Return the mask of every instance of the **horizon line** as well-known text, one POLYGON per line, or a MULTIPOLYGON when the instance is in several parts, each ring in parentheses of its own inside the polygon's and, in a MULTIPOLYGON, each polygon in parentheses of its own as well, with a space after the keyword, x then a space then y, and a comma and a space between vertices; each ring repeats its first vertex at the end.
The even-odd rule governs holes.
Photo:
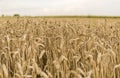
POLYGON ((23 15, 13 16, 16 14, 12 15, 7 15, 1 14, 0 17, 87 17, 88 18, 89 17, 100 18, 100 17, 105 18, 103 17, 108 18, 120 18, 120 16, 114 15, 33 15, 35 16, 31 15, 23 15))

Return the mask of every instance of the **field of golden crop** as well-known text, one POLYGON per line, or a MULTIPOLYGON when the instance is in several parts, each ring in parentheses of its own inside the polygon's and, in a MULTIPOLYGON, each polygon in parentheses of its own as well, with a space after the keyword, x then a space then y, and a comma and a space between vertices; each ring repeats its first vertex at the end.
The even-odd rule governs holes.
POLYGON ((0 78, 120 78, 120 18, 54 18, 24 17, 1 17, 0 20, 0 78))

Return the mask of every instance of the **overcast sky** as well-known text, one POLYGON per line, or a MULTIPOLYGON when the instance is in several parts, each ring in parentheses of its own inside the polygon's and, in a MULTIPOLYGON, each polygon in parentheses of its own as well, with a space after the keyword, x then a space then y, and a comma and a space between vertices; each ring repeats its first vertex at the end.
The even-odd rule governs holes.
POLYGON ((120 16, 120 0, 0 0, 0 15, 3 14, 8 15, 12 15, 16 13, 20 14, 21 15, 41 15, 39 16, 44 15, 105 15, 120 16))

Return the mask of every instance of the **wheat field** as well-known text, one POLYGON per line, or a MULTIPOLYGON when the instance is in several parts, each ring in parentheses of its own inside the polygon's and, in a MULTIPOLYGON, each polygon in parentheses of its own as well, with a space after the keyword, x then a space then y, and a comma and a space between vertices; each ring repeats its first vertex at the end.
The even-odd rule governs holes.
POLYGON ((120 18, 52 18, 32 17, 1 17, 0 20, 0 78, 120 78, 120 18))

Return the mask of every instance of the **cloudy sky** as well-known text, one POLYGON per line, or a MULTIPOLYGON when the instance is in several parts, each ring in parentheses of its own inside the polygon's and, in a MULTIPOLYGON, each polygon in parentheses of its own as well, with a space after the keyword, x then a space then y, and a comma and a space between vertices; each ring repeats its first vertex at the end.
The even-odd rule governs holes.
POLYGON ((31 15, 36 16, 41 15, 39 16, 44 15, 106 15, 111 16, 109 15, 116 16, 120 16, 120 0, 0 0, 0 15, 3 14, 8 15, 12 15, 16 13, 20 14, 21 15, 31 15))

